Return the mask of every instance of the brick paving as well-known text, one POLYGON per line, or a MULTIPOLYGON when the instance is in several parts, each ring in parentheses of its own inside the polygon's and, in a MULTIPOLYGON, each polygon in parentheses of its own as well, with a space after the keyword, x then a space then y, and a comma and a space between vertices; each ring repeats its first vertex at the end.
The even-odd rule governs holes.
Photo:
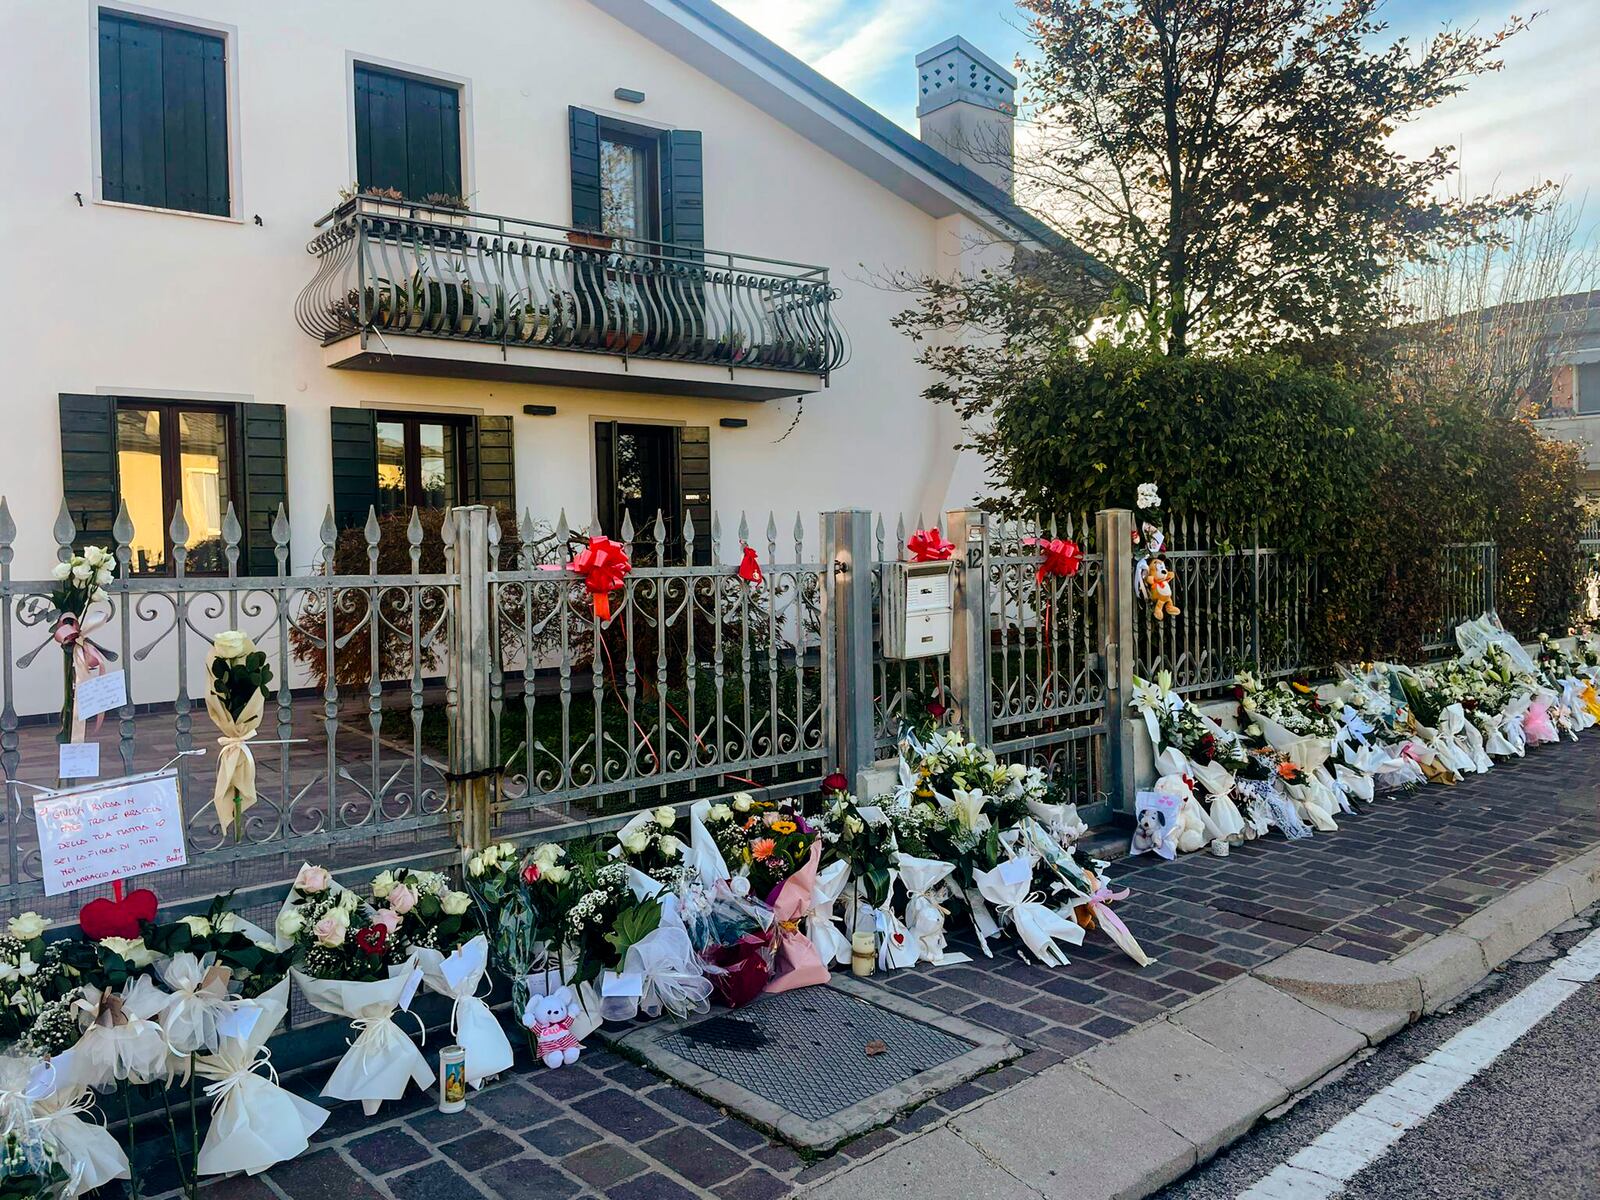
MULTIPOLYGON (((366 1120, 357 1104, 339 1105, 308 1155, 255 1178, 216 1181, 203 1190, 217 1200, 295 1200, 501 1196, 514 1200, 732 1198, 786 1197, 878 1148, 1088 1047, 1110 1038, 1301 944, 1379 962, 1456 923, 1494 898, 1600 842, 1600 735, 1576 743, 1546 748, 1449 789, 1435 786, 1381 800, 1342 822, 1340 832, 1290 844, 1275 836, 1235 848, 1226 859, 1196 853, 1170 863, 1146 857, 1119 863, 1115 881, 1134 890, 1120 911, 1157 963, 1140 971, 1098 934, 1071 952, 1072 966, 1055 972, 1024 962, 1010 949, 986 960, 965 942, 973 963, 875 976, 875 984, 1007 1034, 1025 1054, 1016 1063, 955 1088, 816 1162, 590 1040, 580 1064, 552 1072, 520 1061, 511 1074, 472 1099, 466 1113, 443 1117, 417 1092, 366 1120)), ((170 1186, 169 1170, 156 1168, 145 1194, 170 1186)), ((321 1077, 295 1084, 313 1096, 321 1077)))

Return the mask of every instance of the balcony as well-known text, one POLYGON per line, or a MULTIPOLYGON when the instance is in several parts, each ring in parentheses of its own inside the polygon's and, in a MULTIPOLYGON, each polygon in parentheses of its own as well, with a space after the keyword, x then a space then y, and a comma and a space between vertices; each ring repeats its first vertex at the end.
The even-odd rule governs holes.
POLYGON ((836 294, 825 268, 670 244, 627 240, 576 229, 362 195, 346 202, 320 220, 308 250, 317 260, 316 274, 295 302, 300 328, 323 343, 326 365, 339 368, 753 400, 775 399, 817 391, 848 356, 848 342, 831 310, 836 294))
POLYGON ((1600 470, 1600 414, 1567 414, 1534 420, 1535 427, 1542 433, 1554 439, 1579 444, 1581 451, 1581 465, 1586 472, 1600 470))

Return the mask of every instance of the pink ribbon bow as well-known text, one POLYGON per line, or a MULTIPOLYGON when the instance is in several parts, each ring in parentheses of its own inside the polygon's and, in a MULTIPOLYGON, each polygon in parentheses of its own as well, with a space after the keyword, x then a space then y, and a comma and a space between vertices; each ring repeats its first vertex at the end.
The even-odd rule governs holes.
MULTIPOLYGON (((77 687, 89 679, 100 674, 105 666, 105 659, 88 636, 89 631, 74 614, 64 613, 57 621, 52 631, 52 638, 69 656, 72 664, 74 697, 68 699, 75 705, 72 726, 72 739, 74 743, 83 742, 87 724, 76 716, 75 697, 77 687)), ((94 726, 97 733, 103 720, 103 712, 95 717, 94 726)))
POLYGON ((943 561, 950 559, 955 549, 954 543, 946 541, 936 526, 914 531, 907 541, 906 548, 911 553, 913 562, 943 561))

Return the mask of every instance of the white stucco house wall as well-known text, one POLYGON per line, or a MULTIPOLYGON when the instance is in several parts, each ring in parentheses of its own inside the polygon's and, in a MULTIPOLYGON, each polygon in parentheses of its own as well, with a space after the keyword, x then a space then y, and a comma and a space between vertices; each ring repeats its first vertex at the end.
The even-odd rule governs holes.
MULTIPOLYGON (((983 489, 981 473, 952 449, 962 436, 954 415, 926 403, 914 344, 889 326, 906 297, 879 285, 882 276, 965 270, 1051 235, 989 178, 908 134, 706 0, 486 0, 456 25, 439 7, 411 2, 187 0, 168 10, 110 0, 13 0, 0 13, 11 68, 0 75, 9 112, 0 147, 14 185, 0 209, 12 285, 0 290, 7 373, 0 484, 18 528, 15 573, 40 575, 55 555, 49 532, 65 497, 81 530, 104 539, 118 502, 128 502, 147 567, 171 561, 163 530, 180 501, 191 528, 191 570, 202 569, 221 505, 231 499, 245 524, 244 565, 270 567, 269 514, 285 500, 292 525, 292 570, 309 564, 329 505, 346 524, 375 504, 499 501, 544 520, 615 521, 619 438, 632 484, 688 514, 778 511, 783 526, 837 506, 930 517, 983 489), (340 189, 396 187, 403 201, 363 198, 338 209, 340 189), (467 210, 417 204, 421 189, 461 196, 467 210), (547 271, 540 285, 507 261, 547 271)), ((1015 80, 966 42, 955 38, 921 57, 924 133, 1009 121, 1015 80)))

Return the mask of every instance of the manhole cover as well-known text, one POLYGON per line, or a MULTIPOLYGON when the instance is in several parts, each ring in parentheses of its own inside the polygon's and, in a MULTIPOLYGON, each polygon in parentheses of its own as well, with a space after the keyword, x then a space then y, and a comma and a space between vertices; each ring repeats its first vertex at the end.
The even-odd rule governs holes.
POLYGON ((622 1039, 667 1075, 807 1148, 822 1149, 892 1118, 895 1113, 1011 1058, 1017 1052, 999 1035, 898 997, 839 983, 765 996, 745 1009, 667 1026, 645 1026, 622 1039))

